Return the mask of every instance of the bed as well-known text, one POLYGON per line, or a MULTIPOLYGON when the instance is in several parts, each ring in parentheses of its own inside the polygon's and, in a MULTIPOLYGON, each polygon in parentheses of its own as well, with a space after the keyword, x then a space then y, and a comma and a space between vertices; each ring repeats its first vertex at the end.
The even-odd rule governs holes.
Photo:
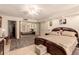
MULTIPOLYGON (((64 32, 66 31, 70 32, 74 32, 76 34, 73 36, 69 36, 61 35, 51 35, 48 33, 45 35, 39 36, 35 38, 35 45, 40 45, 41 44, 47 47, 47 52, 53 55, 69 55, 73 54, 73 50, 74 52, 76 45, 77 47, 78 42, 77 38, 78 40, 78 32, 75 30, 71 28, 63 27, 57 27, 59 28, 55 28, 51 31, 54 32, 52 31, 56 32, 60 31, 62 28, 64 32)), ((73 35, 73 33, 69 34, 71 35, 72 34, 73 35)))

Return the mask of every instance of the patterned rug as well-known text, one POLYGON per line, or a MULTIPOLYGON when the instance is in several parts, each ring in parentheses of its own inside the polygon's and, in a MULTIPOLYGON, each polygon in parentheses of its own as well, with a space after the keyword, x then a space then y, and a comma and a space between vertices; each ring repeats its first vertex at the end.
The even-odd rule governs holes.
POLYGON ((20 39, 11 39, 10 51, 16 49, 21 48, 34 44, 34 40, 35 36, 33 35, 26 35, 28 36, 24 36, 20 39))

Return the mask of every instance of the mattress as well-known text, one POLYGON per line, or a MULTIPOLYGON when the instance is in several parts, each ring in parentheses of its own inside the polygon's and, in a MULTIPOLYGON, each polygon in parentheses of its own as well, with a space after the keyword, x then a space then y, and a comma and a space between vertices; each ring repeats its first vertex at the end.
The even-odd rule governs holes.
POLYGON ((63 47, 67 54, 67 55, 71 55, 73 52, 77 44, 78 44, 77 39, 76 37, 63 36, 57 35, 46 35, 42 36, 38 36, 39 38, 43 38, 50 41, 55 43, 62 47, 63 47))

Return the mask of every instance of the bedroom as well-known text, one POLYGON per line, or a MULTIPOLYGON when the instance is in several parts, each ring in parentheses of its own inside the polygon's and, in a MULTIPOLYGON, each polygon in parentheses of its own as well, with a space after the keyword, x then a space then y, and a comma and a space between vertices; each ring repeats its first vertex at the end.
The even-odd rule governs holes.
POLYGON ((1 22, 0 20, 1 24, 0 22, 1 28, 0 27, 1 32, 0 34, 1 40, 1 44, 2 44, 0 48, 1 48, 1 49, 0 53, 6 55, 34 55, 38 54, 43 55, 43 54, 48 55, 59 55, 63 54, 68 55, 79 55, 78 41, 79 27, 79 5, 75 4, 35 4, 37 5, 31 4, 32 5, 26 4, 27 5, 23 4, 0 4, 0 16, 1 22), (6 11, 10 10, 9 11, 9 12, 6 11), (12 36, 15 35, 15 37, 12 36), (12 23, 9 23, 10 22, 12 23), (16 23, 13 23, 14 22, 16 23))

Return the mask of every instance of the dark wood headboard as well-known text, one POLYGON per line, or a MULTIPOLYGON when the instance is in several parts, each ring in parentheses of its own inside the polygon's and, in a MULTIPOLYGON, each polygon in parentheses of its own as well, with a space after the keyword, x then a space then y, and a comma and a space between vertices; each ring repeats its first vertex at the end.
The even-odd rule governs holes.
POLYGON ((75 35, 78 39, 78 32, 75 30, 71 28, 65 27, 58 27, 56 28, 55 28, 51 31, 58 31, 62 29, 64 31, 68 31, 75 32, 77 34, 75 35))

